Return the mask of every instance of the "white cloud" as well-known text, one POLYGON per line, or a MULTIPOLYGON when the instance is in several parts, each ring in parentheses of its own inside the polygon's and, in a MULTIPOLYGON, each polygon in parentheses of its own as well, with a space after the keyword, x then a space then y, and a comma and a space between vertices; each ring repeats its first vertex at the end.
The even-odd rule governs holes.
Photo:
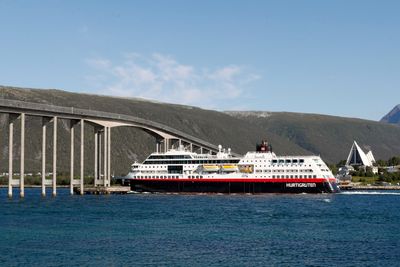
POLYGON ((208 68, 200 69, 190 65, 182 64, 177 61, 171 56, 156 53, 148 57, 135 53, 128 53, 123 58, 122 63, 115 63, 107 59, 99 58, 89 59, 85 62, 91 67, 91 74, 86 76, 86 80, 90 87, 103 94, 118 96, 134 97, 138 97, 173 103, 192 105, 208 108, 214 108, 221 109, 230 108, 229 104, 233 101, 243 99, 245 95, 245 91, 250 83, 261 78, 258 75, 250 72, 244 67, 236 65, 229 65, 214 69, 210 71, 208 68))
POLYGON ((223 81, 232 81, 236 76, 240 75, 242 70, 241 69, 239 66, 232 65, 230 66, 224 67, 217 70, 210 76, 213 79, 223 81))

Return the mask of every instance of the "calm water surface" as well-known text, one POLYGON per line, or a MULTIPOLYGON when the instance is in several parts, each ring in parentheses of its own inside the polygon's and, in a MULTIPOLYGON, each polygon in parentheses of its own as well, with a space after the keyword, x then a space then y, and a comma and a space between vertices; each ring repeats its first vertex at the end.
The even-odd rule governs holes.
POLYGON ((57 197, 40 198, 40 189, 27 189, 25 199, 20 200, 17 196, 10 200, 6 198, 7 190, 2 188, 0 192, 0 266, 130 266, 134 265, 177 266, 400 266, 400 192, 305 195, 163 195, 150 194, 97 196, 70 196, 67 190, 59 189, 57 197))

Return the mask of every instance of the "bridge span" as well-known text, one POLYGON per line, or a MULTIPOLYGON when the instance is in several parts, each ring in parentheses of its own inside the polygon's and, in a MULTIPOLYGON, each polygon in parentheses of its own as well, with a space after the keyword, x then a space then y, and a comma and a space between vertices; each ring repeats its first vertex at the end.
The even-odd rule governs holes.
POLYGON ((42 145, 41 158, 42 162, 41 177, 42 196, 46 196, 46 186, 52 186, 52 195, 56 197, 57 177, 57 123, 59 119, 69 120, 70 142, 70 193, 74 194, 74 187, 79 188, 80 195, 84 193, 84 171, 85 167, 84 156, 85 151, 84 142, 84 128, 86 123, 93 125, 95 130, 93 135, 94 149, 94 186, 100 186, 109 187, 111 180, 111 129, 115 127, 127 126, 141 129, 156 138, 156 145, 155 147, 157 152, 166 151, 170 148, 180 146, 184 146, 191 151, 200 151, 200 153, 215 153, 219 150, 217 146, 205 141, 160 123, 128 115, 111 113, 106 112, 36 103, 5 99, 0 99, 0 113, 8 114, 9 151, 8 152, 9 161, 8 172, 8 196, 12 197, 13 191, 13 187, 19 187, 20 191, 20 197, 24 197, 25 159, 25 126, 26 116, 40 117, 42 120, 42 145), (19 178, 14 180, 13 164, 14 124, 16 120, 20 120, 20 143, 21 153, 19 178), (53 154, 52 179, 46 179, 46 133, 47 127, 51 122, 53 125, 53 154), (78 124, 81 128, 80 133, 80 179, 75 179, 74 173, 75 135, 74 131, 78 124))

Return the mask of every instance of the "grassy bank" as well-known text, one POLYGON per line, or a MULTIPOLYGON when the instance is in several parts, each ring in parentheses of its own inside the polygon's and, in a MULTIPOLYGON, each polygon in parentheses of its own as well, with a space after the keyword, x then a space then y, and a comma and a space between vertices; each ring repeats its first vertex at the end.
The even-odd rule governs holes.
POLYGON ((383 179, 379 179, 381 178, 377 176, 368 177, 358 176, 352 176, 352 182, 355 183, 361 183, 362 185, 366 185, 371 184, 369 185, 379 184, 383 182, 385 182, 389 183, 393 185, 400 183, 400 180, 394 179, 389 181, 389 180, 387 181, 383 179))
POLYGON ((356 176, 352 176, 352 182, 355 183, 360 183, 364 185, 371 184, 375 184, 378 180, 379 177, 376 176, 372 177, 366 177, 356 176))

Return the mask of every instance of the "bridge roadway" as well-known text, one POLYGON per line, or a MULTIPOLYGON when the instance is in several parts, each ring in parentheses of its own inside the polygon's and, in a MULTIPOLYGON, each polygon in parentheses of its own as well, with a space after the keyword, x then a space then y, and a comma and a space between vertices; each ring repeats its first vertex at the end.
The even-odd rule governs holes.
MULTIPOLYGON (((20 190, 20 196, 24 198, 24 175, 25 127, 26 115, 40 117, 42 118, 42 193, 44 197, 46 193, 46 186, 52 186, 52 195, 56 196, 57 152, 57 123, 58 119, 65 119, 70 120, 70 149, 71 153, 70 164, 70 191, 72 195, 74 191, 74 187, 80 187, 80 193, 83 194, 84 190, 83 178, 84 176, 84 128, 85 122, 95 126, 94 140, 95 144, 95 153, 94 180, 95 186, 110 186, 111 174, 111 128, 124 126, 142 129, 156 138, 156 152, 166 151, 173 146, 183 145, 192 151, 199 150, 201 154, 205 152, 214 153, 218 152, 218 147, 210 143, 160 123, 128 115, 76 108, 5 99, 0 99, 0 113, 4 113, 9 115, 9 163, 8 196, 12 198, 13 186, 19 186, 20 190), (14 123, 18 118, 21 122, 21 134, 20 147, 21 145, 20 175, 19 179, 14 179, 13 174, 13 129, 14 123), (52 180, 45 177, 46 172, 45 168, 46 162, 46 128, 49 123, 53 123, 53 165, 52 180), (75 139, 74 128, 79 123, 81 128, 80 157, 80 179, 74 179, 74 137, 75 139)), ((238 154, 232 153, 234 155, 238 156, 238 154)))

